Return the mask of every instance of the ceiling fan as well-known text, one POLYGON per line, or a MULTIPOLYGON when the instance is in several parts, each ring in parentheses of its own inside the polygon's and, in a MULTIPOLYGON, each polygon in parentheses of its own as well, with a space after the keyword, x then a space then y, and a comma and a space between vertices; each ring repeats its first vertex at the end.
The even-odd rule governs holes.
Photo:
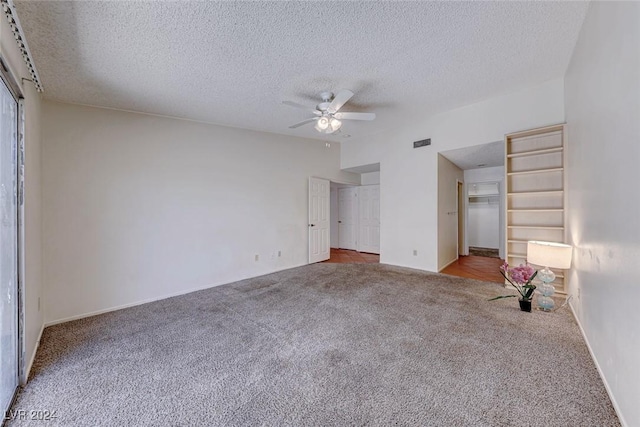
POLYGON ((342 120, 365 120, 370 121, 375 119, 375 113, 345 112, 339 112, 343 105, 355 94, 351 91, 344 89, 339 92, 335 95, 331 92, 327 91, 320 94, 322 101, 315 108, 309 107, 290 101, 284 101, 283 104, 296 108, 303 109, 316 115, 316 117, 305 120, 288 127, 292 129, 311 123, 315 122, 315 129, 322 133, 330 134, 334 133, 340 129, 342 125, 342 120))

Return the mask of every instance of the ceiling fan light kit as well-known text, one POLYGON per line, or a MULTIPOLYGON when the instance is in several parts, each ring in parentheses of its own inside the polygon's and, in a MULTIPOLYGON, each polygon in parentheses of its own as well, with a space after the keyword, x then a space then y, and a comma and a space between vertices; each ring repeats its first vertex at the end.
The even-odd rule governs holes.
POLYGON ((306 124, 315 122, 314 128, 319 132, 326 134, 333 134, 342 128, 342 120, 371 120, 375 119, 375 113, 342 112, 338 112, 342 106, 355 94, 348 90, 342 90, 335 95, 331 92, 323 92, 319 95, 323 100, 314 109, 289 101, 284 101, 283 104, 309 111, 316 115, 317 117, 305 120, 289 127, 291 129, 299 127, 306 124))
POLYGON ((335 132, 340 129, 342 125, 341 121, 333 117, 329 116, 321 116, 316 122, 315 128, 318 132, 322 133, 331 134, 335 132))

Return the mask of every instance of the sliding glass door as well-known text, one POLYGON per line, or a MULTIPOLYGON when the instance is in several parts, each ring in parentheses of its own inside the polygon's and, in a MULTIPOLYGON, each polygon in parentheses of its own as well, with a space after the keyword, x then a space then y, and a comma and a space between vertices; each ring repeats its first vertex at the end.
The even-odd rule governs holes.
POLYGON ((3 415, 10 405, 18 385, 19 362, 18 355, 19 332, 18 317, 18 219, 17 196, 17 172, 18 103, 3 81, 0 80, 0 236, 0 394, 0 409, 3 415))

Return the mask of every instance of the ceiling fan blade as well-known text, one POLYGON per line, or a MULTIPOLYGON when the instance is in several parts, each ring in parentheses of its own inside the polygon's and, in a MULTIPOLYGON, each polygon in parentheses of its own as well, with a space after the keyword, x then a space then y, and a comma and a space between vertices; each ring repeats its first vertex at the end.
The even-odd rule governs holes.
POLYGON ((344 89, 335 95, 334 99, 331 102, 327 109, 328 112, 332 114, 337 112, 354 94, 354 93, 348 90, 344 89))
POLYGON ((338 112, 333 116, 337 119, 342 120, 365 120, 369 121, 374 120, 376 116, 375 113, 371 113, 349 112, 341 112, 343 113, 338 112))
POLYGON ((316 111, 315 108, 306 106, 292 101, 283 101, 282 103, 289 106, 296 108, 301 109, 308 111, 316 111))
POLYGON ((310 123, 314 122, 318 120, 318 118, 311 118, 313 119, 308 119, 298 123, 288 127, 291 129, 294 129, 304 125, 310 123))

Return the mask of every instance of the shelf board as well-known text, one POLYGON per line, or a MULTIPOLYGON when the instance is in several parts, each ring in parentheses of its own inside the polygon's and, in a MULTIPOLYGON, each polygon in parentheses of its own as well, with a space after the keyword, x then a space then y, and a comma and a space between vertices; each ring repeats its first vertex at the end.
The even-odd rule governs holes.
POLYGON ((560 124, 552 125, 541 128, 531 129, 523 131, 514 132, 505 136, 510 142, 517 142, 534 138, 538 138, 541 136, 549 136, 562 135, 563 133, 565 122, 560 124))
POLYGON ((510 229, 514 228, 527 229, 544 229, 559 230, 563 230, 564 228, 565 227, 557 226, 536 226, 516 225, 511 225, 507 227, 510 229))
POLYGON ((522 258, 524 259, 526 258, 526 254, 515 253, 511 253, 507 255, 509 256, 518 258, 522 258))
MULTIPOLYGON (((526 243, 530 240, 513 239, 509 239, 508 241, 507 239, 507 243, 526 243)), ((555 242, 551 241, 549 242, 558 243, 564 243, 562 242, 555 242)))
POLYGON ((554 153, 563 151, 563 147, 557 147, 555 148, 541 149, 522 152, 509 154, 508 153, 507 158, 513 158, 529 156, 545 154, 554 153))
POLYGON ((555 168, 539 169, 531 170, 514 172, 510 172, 506 175, 511 176, 523 175, 532 174, 544 173, 557 172, 561 172, 565 169, 562 167, 559 167, 555 168))
POLYGON ((509 196, 530 195, 544 195, 561 194, 565 191, 561 190, 546 190, 544 191, 540 191, 518 192, 512 192, 506 194, 509 196))
POLYGON ((562 212, 565 210, 562 208, 533 208, 531 209, 508 209, 509 214, 510 213, 523 212, 562 212))

